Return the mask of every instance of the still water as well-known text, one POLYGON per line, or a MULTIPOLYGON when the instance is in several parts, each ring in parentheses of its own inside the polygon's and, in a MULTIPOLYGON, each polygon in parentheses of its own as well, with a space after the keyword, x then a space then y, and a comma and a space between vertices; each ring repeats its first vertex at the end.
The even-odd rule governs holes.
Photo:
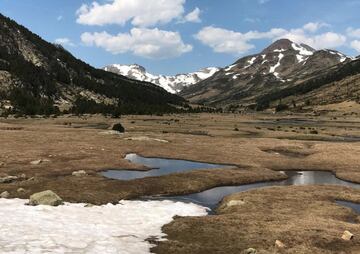
MULTIPOLYGON (((297 172, 293 171, 284 171, 283 173, 287 175, 288 179, 280 181, 266 182, 234 186, 217 187, 201 192, 187 195, 166 197, 162 197, 159 199, 169 199, 181 201, 192 202, 208 207, 212 209, 216 207, 219 202, 226 196, 234 193, 266 187, 277 186, 306 185, 320 185, 324 184, 335 185, 339 185, 351 187, 359 189, 360 185, 338 179, 331 172, 317 171, 301 171, 297 172)), ((114 170, 109 170, 103 173, 104 176, 113 179, 124 180, 128 180, 147 177, 160 176, 169 174, 201 169, 210 169, 231 167, 231 165, 227 165, 204 163, 183 160, 179 160, 156 158, 148 158, 133 154, 129 154, 124 158, 133 163, 144 165, 152 169, 148 171, 114 170)), ((358 212, 360 212, 360 204, 338 201, 339 204, 352 208, 358 212)))

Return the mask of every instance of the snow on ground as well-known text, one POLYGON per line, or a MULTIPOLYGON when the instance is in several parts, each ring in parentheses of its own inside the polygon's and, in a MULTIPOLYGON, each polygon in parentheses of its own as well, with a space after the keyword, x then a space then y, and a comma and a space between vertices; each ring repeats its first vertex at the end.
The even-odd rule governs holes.
POLYGON ((67 204, 59 207, 39 206, 33 207, 24 205, 28 200, 12 199, 0 199, 0 216, 1 220, 0 235, 0 253, 12 253, 16 254, 27 253, 99 253, 106 254, 110 253, 135 254, 150 253, 151 244, 144 240, 151 237, 161 238, 165 236, 161 231, 162 226, 171 222, 174 215, 185 216, 207 216, 206 208, 193 204, 169 201, 122 201, 117 205, 111 205, 86 207, 82 204, 67 204))

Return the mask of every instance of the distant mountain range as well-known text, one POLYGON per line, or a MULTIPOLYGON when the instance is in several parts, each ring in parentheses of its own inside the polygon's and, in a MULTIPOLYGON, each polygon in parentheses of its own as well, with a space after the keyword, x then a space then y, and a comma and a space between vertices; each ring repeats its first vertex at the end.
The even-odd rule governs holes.
POLYGON ((348 101, 360 102, 360 59, 349 57, 335 50, 316 50, 307 45, 295 43, 286 39, 278 40, 258 54, 247 56, 224 68, 207 68, 193 73, 170 76, 152 75, 139 65, 111 65, 102 70, 96 69, 74 57, 61 46, 48 43, 22 26, 0 14, 0 115, 9 113, 30 115, 39 114, 49 114, 65 112, 80 114, 85 113, 138 114, 170 113, 189 108, 188 102, 232 111, 253 110, 263 110, 277 108, 285 108, 300 110, 309 105, 323 105, 348 101))
POLYGON ((82 113, 101 113, 124 114, 128 113, 135 114, 143 114, 173 112, 177 112, 179 107, 187 104, 183 98, 169 93, 160 87, 148 82, 141 82, 94 68, 73 56, 61 46, 48 43, 22 26, 0 14, 0 113, 35 114, 49 114, 61 112, 82 113))
POLYGON ((147 72, 145 68, 141 66, 136 64, 131 65, 111 64, 113 65, 105 66, 104 70, 111 72, 131 78, 136 80, 149 82, 157 85, 163 88, 169 92, 175 94, 181 92, 185 88, 200 82, 210 77, 220 70, 219 68, 211 67, 200 70, 201 71, 185 74, 180 74, 173 76, 155 75, 147 72))
MULTIPOLYGON (((279 103, 283 99, 292 95, 292 100, 296 100, 296 95, 299 94, 300 87, 306 87, 311 81, 320 85, 319 79, 330 76, 342 68, 357 60, 347 56, 335 50, 316 50, 305 44, 298 44, 286 39, 282 39, 275 42, 258 54, 247 56, 226 67, 221 69, 211 77, 192 86, 186 88, 179 93, 193 103, 199 103, 217 107, 254 108, 262 109, 279 103), (294 93, 289 92, 282 94, 282 91, 289 91, 294 88, 294 93), (275 92, 279 95, 271 99, 275 92)), ((308 92, 313 90, 308 87, 308 92)), ((317 89, 316 84, 313 87, 317 89)))
POLYGON ((116 64, 107 66, 103 69, 134 79, 153 83, 172 93, 179 94, 194 104, 203 104, 208 106, 239 111, 249 109, 263 110, 269 108, 274 108, 281 104, 286 107, 300 108, 311 103, 315 105, 340 102, 348 99, 355 100, 360 97, 358 93, 360 83, 349 84, 349 80, 353 80, 360 71, 357 67, 359 61, 358 58, 351 58, 335 50, 316 50, 308 45, 295 43, 287 39, 282 39, 275 42, 258 54, 243 57, 234 63, 224 68, 207 68, 197 72, 172 76, 155 75, 148 73, 144 67, 137 65, 122 65, 116 64), (346 83, 347 91, 342 87, 338 87, 342 82, 346 83))

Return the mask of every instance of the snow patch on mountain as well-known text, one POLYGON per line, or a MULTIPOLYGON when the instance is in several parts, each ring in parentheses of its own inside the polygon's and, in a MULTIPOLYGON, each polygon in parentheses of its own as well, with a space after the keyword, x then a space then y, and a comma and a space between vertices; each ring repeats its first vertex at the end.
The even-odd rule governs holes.
POLYGON ((270 67, 269 73, 273 73, 275 77, 279 78, 277 79, 281 78, 279 77, 279 73, 276 72, 276 70, 279 66, 280 68, 281 62, 281 61, 284 57, 284 54, 280 53, 278 57, 278 63, 274 66, 270 67))
POLYGON ((243 68, 246 69, 252 66, 256 60, 257 58, 258 57, 254 57, 252 58, 248 61, 248 65, 247 65, 243 68))
POLYGON ((174 76, 156 75, 147 72, 145 68, 137 64, 129 65, 114 64, 105 67, 104 70, 128 77, 129 78, 152 83, 157 85, 163 88, 169 92, 174 94, 179 92, 186 87, 193 85, 208 78, 212 76, 219 71, 219 68, 213 67, 205 68, 199 71, 186 74, 179 74, 174 76))

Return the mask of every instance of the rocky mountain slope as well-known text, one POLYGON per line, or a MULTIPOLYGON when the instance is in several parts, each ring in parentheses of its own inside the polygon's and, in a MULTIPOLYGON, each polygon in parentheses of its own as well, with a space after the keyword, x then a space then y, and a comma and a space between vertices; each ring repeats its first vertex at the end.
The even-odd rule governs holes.
POLYGON ((211 67, 200 70, 201 71, 185 74, 179 74, 174 76, 154 75, 147 72, 145 68, 139 65, 126 65, 114 64, 105 67, 104 70, 108 71, 125 76, 132 79, 149 82, 157 85, 163 88, 169 92, 175 94, 180 92, 185 88, 200 82, 210 77, 216 73, 220 68, 211 67))
POLYGON ((242 58, 233 64, 220 70, 211 77, 195 85, 183 90, 180 94, 194 103, 203 103, 208 105, 225 107, 229 105, 242 108, 252 107, 256 107, 259 101, 263 102, 267 95, 297 86, 309 80, 320 77, 331 70, 334 71, 354 60, 337 51, 333 50, 316 50, 304 44, 297 44, 285 38, 274 43, 260 53, 242 58))
POLYGON ((102 70, 98 70, 75 58, 60 46, 54 45, 45 41, 22 26, 0 14, 0 113, 8 112, 26 114, 48 114, 60 111, 69 111, 75 113, 111 113, 115 114, 128 113, 145 113, 168 112, 176 111, 176 107, 185 103, 181 97, 171 94, 159 87, 150 83, 137 81, 102 70))

